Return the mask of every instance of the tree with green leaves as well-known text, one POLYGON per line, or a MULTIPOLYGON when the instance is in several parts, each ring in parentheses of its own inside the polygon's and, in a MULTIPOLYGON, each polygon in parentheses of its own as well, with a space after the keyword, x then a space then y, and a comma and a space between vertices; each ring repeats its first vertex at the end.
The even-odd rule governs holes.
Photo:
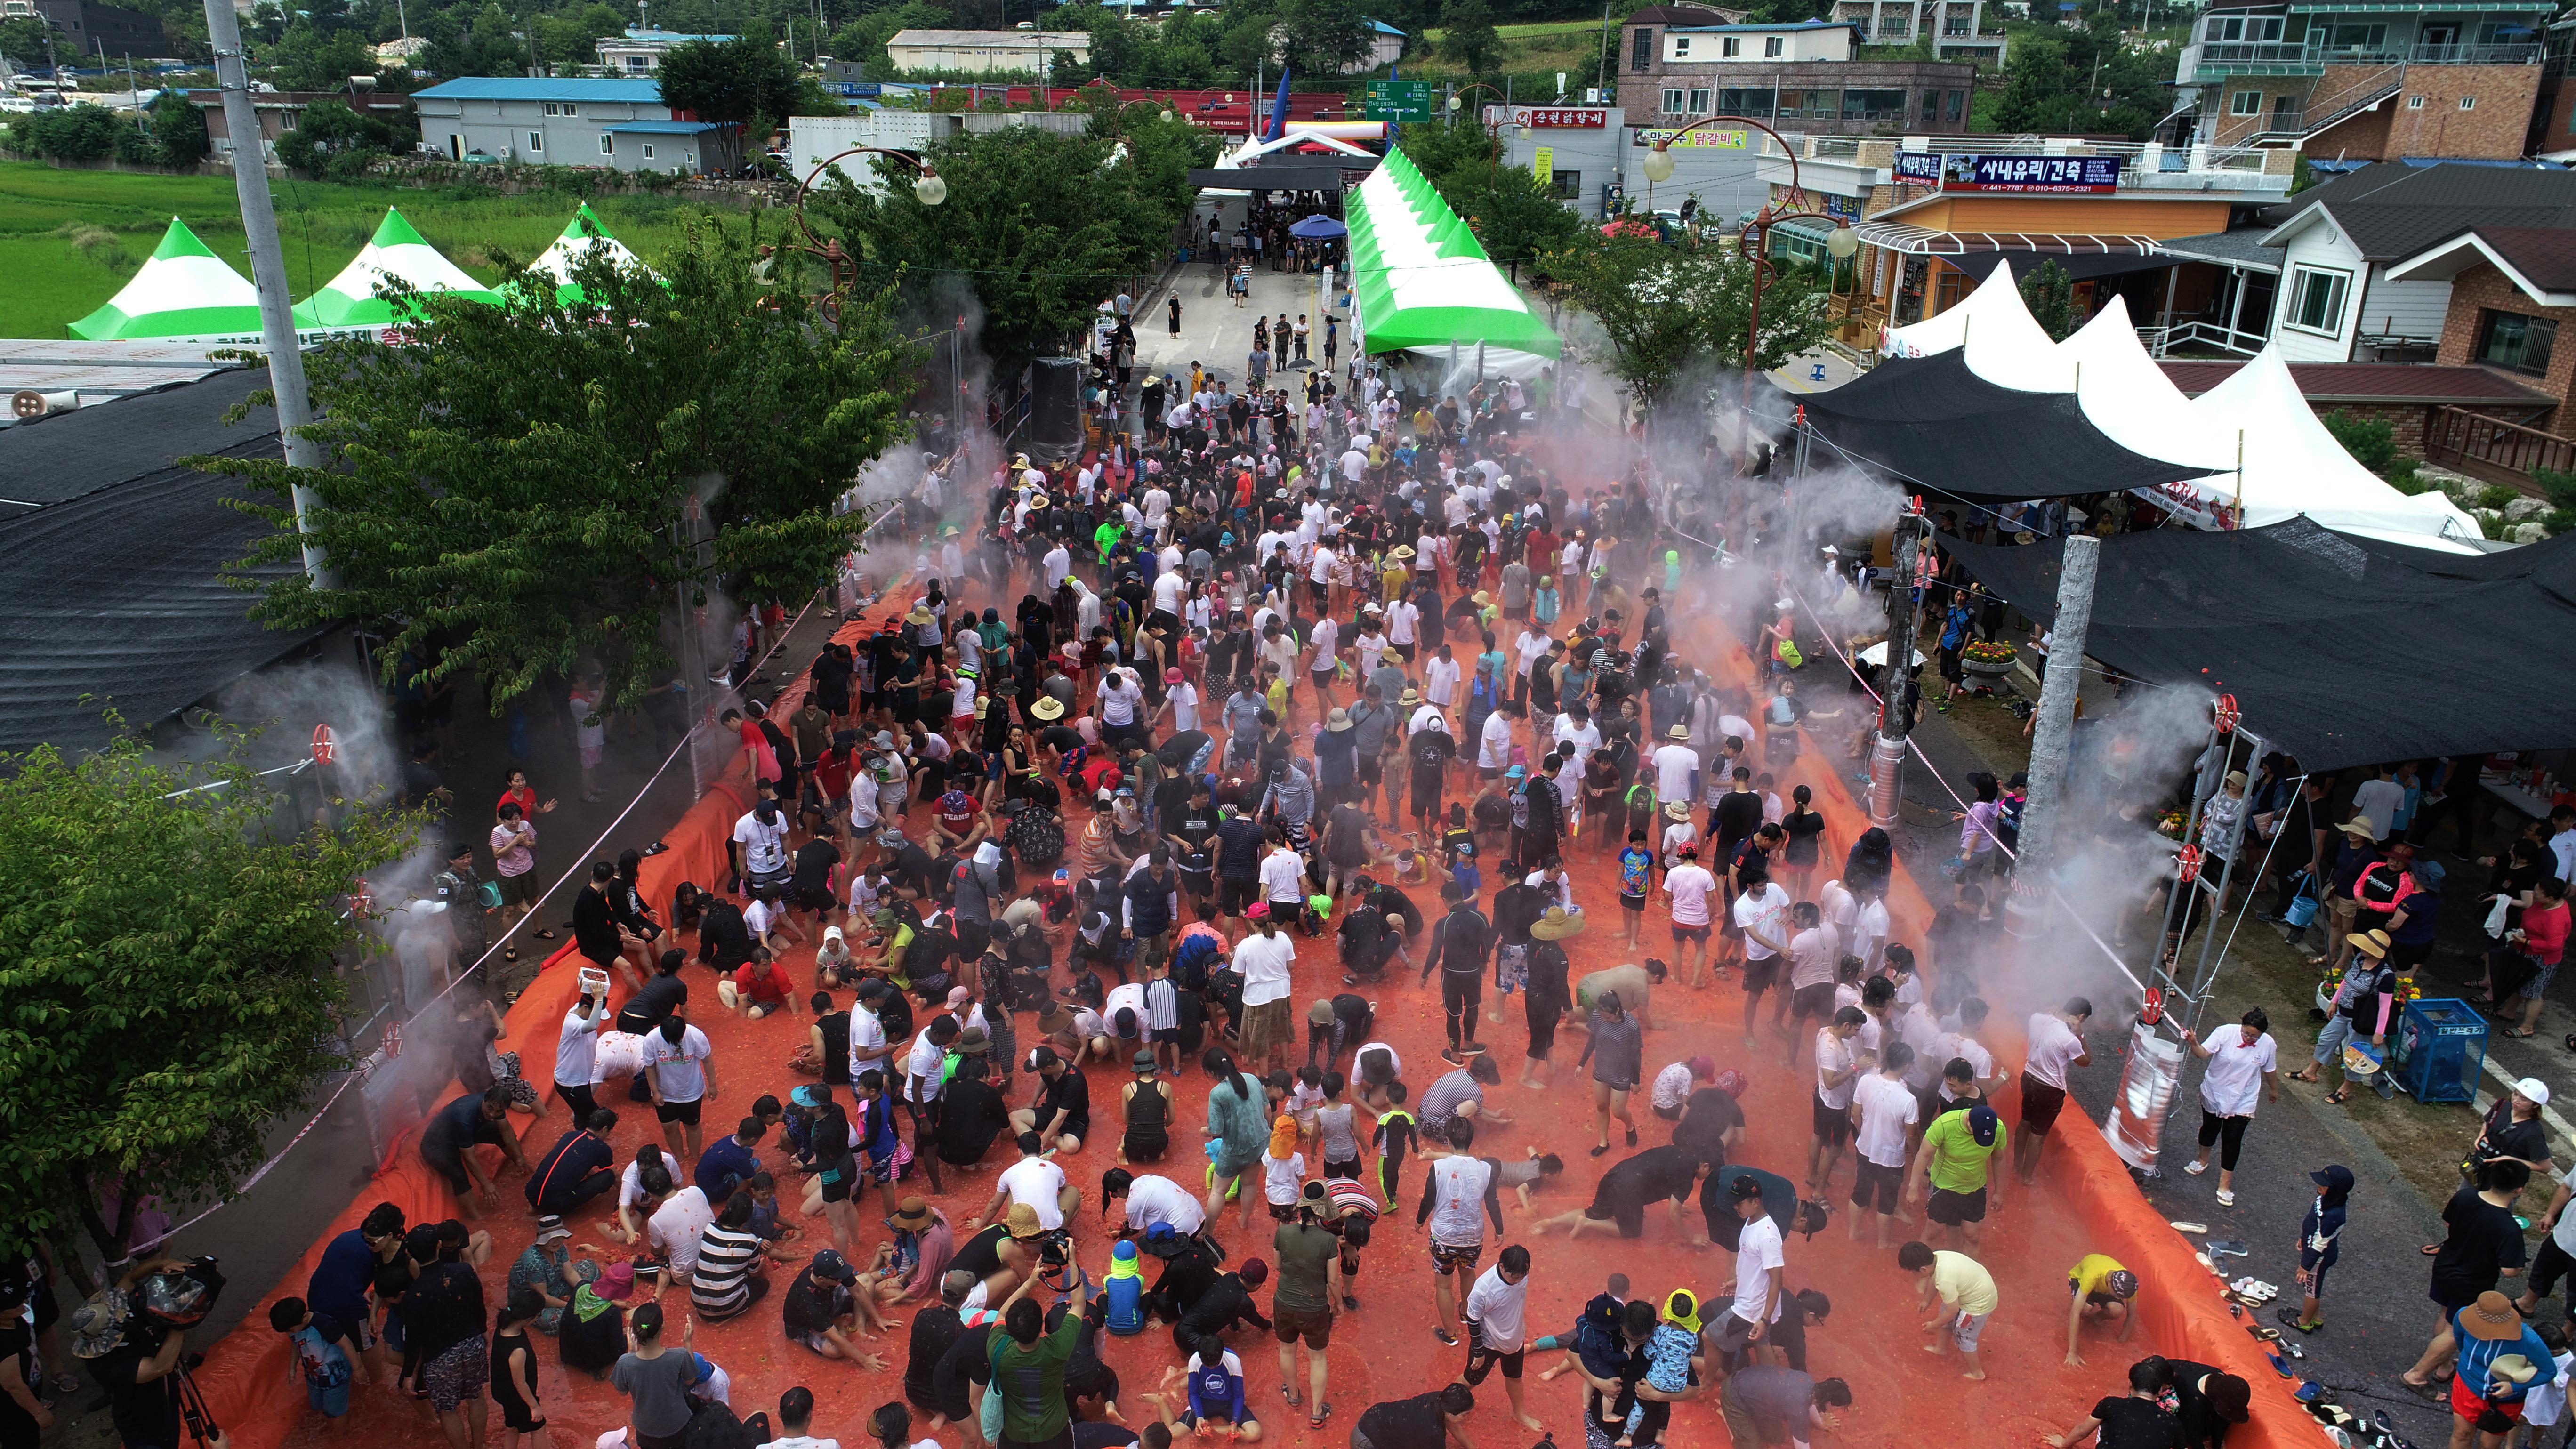
POLYGON ((1030 128, 966 134, 928 149, 923 156, 948 185, 944 204, 926 208, 911 191, 911 168, 879 160, 877 173, 889 182, 880 196, 835 178, 808 201, 807 212, 841 233, 862 259, 863 275, 885 286, 900 282, 914 318, 946 327, 956 285, 971 288, 984 313, 976 343, 1007 370, 1049 352, 1084 327, 1123 281, 1160 265, 1193 201, 1187 170, 1214 161, 1214 134, 1142 106, 1096 119, 1091 134, 1070 136, 1030 128))
POLYGON ((2052 339, 2064 341, 2078 326, 2070 276, 2054 259, 2043 259, 2038 266, 2021 277, 2018 286, 2029 314, 2052 339))
POLYGON ((1491 259, 1500 265, 1526 262, 1573 245, 1584 234, 1583 222, 1529 169, 1500 164, 1493 135, 1465 118, 1463 111, 1458 124, 1416 123, 1401 128, 1399 145, 1456 213, 1467 220, 1491 259))
POLYGON ((1464 66, 1470 75, 1488 74, 1493 70, 1502 45, 1486 0, 1445 0, 1441 12, 1442 35, 1439 44, 1440 53, 1464 66))
POLYGON ((295 171, 347 181, 358 180, 373 162, 393 154, 410 152, 421 139, 415 113, 406 112, 400 120, 355 111, 338 99, 318 100, 307 108, 297 128, 282 134, 275 144, 280 163, 295 171))
POLYGON ((664 104, 705 121, 744 123, 758 131, 795 114, 801 91, 801 76, 797 64, 779 49, 763 23, 751 33, 723 41, 689 41, 665 52, 658 72, 664 104))
POLYGON ((24 154, 59 160, 84 161, 105 159, 113 154, 122 134, 133 128, 106 107, 86 102, 16 118, 11 122, 12 148, 24 154))
POLYGON ((394 338, 339 338, 307 362, 326 466, 304 471, 277 460, 195 458, 194 465, 251 479, 278 501, 241 506, 274 524, 233 582, 265 590, 256 615, 278 626, 309 627, 349 621, 382 635, 389 685, 405 655, 429 659, 418 682, 475 676, 495 708, 592 662, 604 671, 613 708, 633 708, 673 664, 666 634, 677 584, 701 597, 722 587, 751 600, 802 598, 857 541, 866 518, 832 511, 862 465, 899 437, 911 353, 892 333, 882 295, 845 298, 836 330, 821 324, 809 299, 756 277, 746 226, 691 226, 654 278, 617 270, 594 252, 575 273, 584 303, 505 261, 502 306, 437 296, 407 299, 423 318, 394 338), (300 557, 289 489, 313 489, 307 522, 337 581, 317 589, 299 569, 254 584, 246 568, 300 557), (694 496, 715 526, 711 563, 675 533, 694 496))
POLYGON ((2169 66, 2161 69, 2153 51, 2130 48, 2114 14, 2096 13, 2083 27, 2035 26, 2016 31, 2004 70, 2006 86, 1994 112, 1997 126, 2009 132, 2121 134, 2142 140, 2162 115, 2170 80, 2169 66))
MULTIPOLYGON (((1539 259, 1544 270, 1599 327, 1611 350, 1611 367, 1643 408, 1654 408, 1694 366, 1709 365, 1739 371, 1746 365, 1756 264, 1729 246, 1678 247, 1666 243, 1643 223, 1619 222, 1539 259)), ((1830 332, 1827 294, 1804 269, 1783 270, 1766 263, 1770 273, 1762 278, 1760 329, 1750 356, 1755 370, 1770 371, 1819 345, 1830 332)))
POLYGON ((141 1203, 222 1200, 263 1157, 266 1132, 280 1116, 307 1109, 316 1080, 348 1066, 337 1042, 345 990, 334 961, 354 959, 363 946, 342 912, 360 877, 406 852, 420 821, 356 807, 283 840, 270 833, 278 799, 236 751, 197 766, 157 758, 130 736, 75 762, 49 746, 0 758, 0 1011, 0 1100, 8 1104, 9 1171, 0 1174, 0 1256, 16 1259, 41 1240, 77 1272, 76 1235, 111 1262, 125 1256, 141 1203))

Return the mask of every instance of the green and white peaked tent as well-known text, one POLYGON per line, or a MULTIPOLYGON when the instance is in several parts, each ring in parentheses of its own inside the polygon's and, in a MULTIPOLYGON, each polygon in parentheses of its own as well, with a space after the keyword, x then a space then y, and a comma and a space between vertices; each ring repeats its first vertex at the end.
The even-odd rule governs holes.
POLYGON ((256 287, 208 249, 175 215, 154 254, 110 301, 68 328, 74 337, 86 340, 152 340, 195 343, 257 343, 262 335, 256 287))
POLYGON ((1492 348, 1550 359, 1561 355, 1561 341, 1489 258, 1473 233, 1401 150, 1390 148, 1380 165, 1349 195, 1346 205, 1356 318, 1354 329, 1367 353, 1407 350, 1440 351, 1483 343, 1492 348))
POLYGON ((497 305, 500 297, 439 253, 396 210, 390 208, 371 241, 333 280, 293 309, 298 330, 379 328, 397 323, 396 305, 376 295, 380 278, 420 293, 451 293, 497 305))
POLYGON ((577 304, 584 300, 579 284, 574 279, 574 267, 585 257, 594 253, 605 256, 618 270, 634 270, 648 276, 655 275, 627 248, 613 237, 585 201, 561 235, 531 265, 531 272, 551 277, 556 283, 558 299, 577 304))

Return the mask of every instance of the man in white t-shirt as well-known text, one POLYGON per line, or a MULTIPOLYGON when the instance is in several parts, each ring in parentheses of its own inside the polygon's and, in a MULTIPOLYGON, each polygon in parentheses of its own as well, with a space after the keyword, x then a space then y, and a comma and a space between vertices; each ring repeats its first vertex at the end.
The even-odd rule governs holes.
POLYGON ((1157 1224, 1168 1224, 1175 1232, 1190 1236, 1200 1233, 1206 1222, 1205 1208, 1200 1196, 1159 1175, 1133 1173, 1124 1168, 1114 1168, 1104 1176, 1103 1188, 1105 1196, 1112 1201, 1123 1199, 1123 1219, 1128 1232, 1142 1236, 1157 1224))
POLYGON ((1670 742, 1656 749, 1651 758, 1654 767, 1658 796, 1665 801, 1688 801, 1694 798, 1693 790, 1701 763, 1698 753, 1688 746, 1689 730, 1687 725, 1676 723, 1668 729, 1667 735, 1670 742))
POLYGON ((560 1028, 554 1079, 558 1095, 572 1108, 572 1120, 578 1125, 586 1125, 597 1105, 591 1092, 599 1035, 606 1014, 604 995, 585 994, 567 1011, 560 1028))
POLYGON ((1795 1064, 1799 1040, 1807 1020, 1812 1018, 1820 1025, 1831 1020, 1836 1005, 1834 993, 1841 956, 1841 934, 1825 918, 1816 902, 1798 901, 1792 908, 1792 921, 1795 931, 1789 942, 1789 981, 1790 1007, 1788 1055, 1790 1066, 1795 1064))
POLYGON ((1671 929, 1677 955, 1681 958, 1681 978, 1696 984, 1706 964, 1714 922, 1712 908, 1718 885, 1714 874, 1698 862, 1695 843, 1679 849, 1679 863, 1666 871, 1662 887, 1670 902, 1671 929))
POLYGON ((1735 1254, 1734 1297, 1726 1312, 1710 1328, 1715 1346, 1730 1356, 1761 1340, 1779 1316, 1785 1255, 1780 1226, 1765 1208, 1758 1179, 1750 1174, 1736 1177, 1728 1190, 1733 1210, 1742 1223, 1735 1254))
POLYGON ((1507 701, 1488 714, 1482 726, 1478 743, 1477 763, 1481 777, 1487 780, 1499 779, 1509 765, 1513 741, 1512 724, 1519 711, 1507 701))
POLYGON ((1443 643, 1423 666, 1422 694, 1429 703, 1445 709, 1456 703, 1457 689, 1463 672, 1449 644, 1443 643))
POLYGON ((650 1247, 668 1258, 668 1270, 675 1279, 684 1280, 695 1270, 704 1231, 716 1218, 704 1191, 693 1184, 676 1189, 655 1208, 646 1223, 645 1236, 650 1247))
POLYGON ((1844 1146, 1849 1142, 1853 1125, 1849 1112, 1862 1064, 1855 1040, 1867 1018, 1858 1006, 1839 1007, 1832 1021, 1817 1031, 1815 1038, 1816 1089, 1813 1101, 1813 1132, 1806 1185, 1810 1191, 1820 1191, 1830 1178, 1844 1146))
POLYGON ((693 1163, 700 1152, 700 1120, 703 1103, 719 1095, 711 1055, 711 1046, 705 1034, 676 1014, 665 1019, 656 1030, 645 1037, 642 1061, 653 1101, 670 1151, 693 1163))
POLYGON ((1790 897, 1758 866, 1748 865, 1738 873, 1742 888, 1731 908, 1733 923, 1743 933, 1745 1012, 1742 1041, 1749 1048, 1755 1044, 1755 1027, 1761 993, 1778 984, 1791 938, 1790 897))
POLYGON ((1112 668, 1105 676, 1096 698, 1095 712, 1104 742, 1119 742, 1139 731, 1143 693, 1130 670, 1112 668))
POLYGON ((1878 1068, 1855 1083, 1851 1110, 1855 1129, 1856 1175, 1851 1199, 1850 1240, 1859 1243, 1864 1220, 1876 1216, 1878 1248, 1890 1248, 1888 1222, 1898 1210, 1908 1156, 1909 1130, 1921 1113, 1915 1093, 1901 1079, 1914 1060, 1913 1049, 1900 1041, 1886 1045, 1878 1068))
POLYGON ((2246 1012, 2235 1029, 2217 1031, 2207 1043, 2197 1040, 2189 1028, 2182 1029, 2181 1038, 2206 1065, 2200 1087, 2202 1113, 2197 1158, 2183 1169, 2195 1177, 2208 1171, 2213 1146, 2220 1146, 2220 1179, 2216 1197, 2221 1206, 2234 1205, 2233 1176, 2245 1130, 2256 1111, 2258 1096, 2278 1102, 2277 1046, 2268 1033, 2268 1016, 2259 1006, 2246 1012))
POLYGON ((2028 1051, 2020 1094, 2019 1132, 2013 1143, 2016 1173, 2024 1184, 2032 1183, 2046 1137, 2067 1100, 2067 1069, 2091 1064, 2082 1032, 2093 1008, 2087 997, 2072 997, 2061 1011, 2034 1013, 2027 1026, 2028 1051))
POLYGON ((1417 627, 1421 610, 1408 596, 1390 603, 1386 608, 1387 636, 1394 651, 1410 665, 1416 657, 1418 638, 1417 627))
POLYGON ((775 801, 765 799, 738 819, 729 839, 730 866, 742 890, 759 883, 784 883, 789 863, 784 843, 789 823, 775 801))
POLYGON ((1080 1194, 1044 1147, 1035 1131, 1018 1134, 1019 1160, 999 1174, 994 1192, 977 1216, 965 1226, 970 1234, 987 1223, 999 1220, 1012 1204, 1030 1206, 1042 1228, 1050 1232, 1062 1229, 1066 1215, 1079 1210, 1080 1194))

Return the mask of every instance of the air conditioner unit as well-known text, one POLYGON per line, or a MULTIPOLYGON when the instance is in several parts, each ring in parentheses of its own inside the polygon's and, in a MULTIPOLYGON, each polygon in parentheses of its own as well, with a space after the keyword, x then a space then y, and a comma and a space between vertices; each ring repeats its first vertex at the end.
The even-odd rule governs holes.
POLYGON ((506 146, 499 149, 499 159, 504 162, 508 162, 514 159, 514 149, 506 146))

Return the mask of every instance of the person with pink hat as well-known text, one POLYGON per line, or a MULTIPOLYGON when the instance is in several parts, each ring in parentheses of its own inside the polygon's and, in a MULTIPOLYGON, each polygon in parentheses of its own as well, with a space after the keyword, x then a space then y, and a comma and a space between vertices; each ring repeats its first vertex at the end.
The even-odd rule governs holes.
POLYGON ((1667 1121, 1679 1121, 1691 1093, 1699 1085, 1712 1082, 1718 1073, 1713 1059, 1703 1054, 1669 1064, 1658 1072, 1651 1085, 1650 1104, 1655 1116, 1667 1121))

